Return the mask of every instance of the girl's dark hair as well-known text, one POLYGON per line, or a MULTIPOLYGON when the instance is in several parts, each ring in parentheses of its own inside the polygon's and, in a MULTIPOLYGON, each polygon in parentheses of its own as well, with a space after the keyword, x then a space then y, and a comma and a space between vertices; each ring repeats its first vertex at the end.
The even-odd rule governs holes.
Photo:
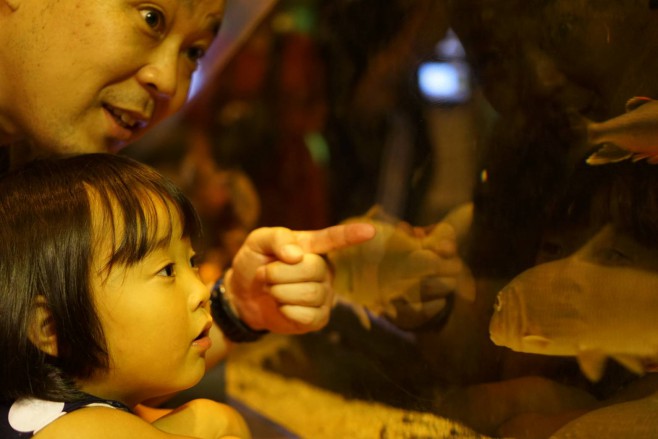
MULTIPOLYGON (((10 400, 25 396, 54 400, 76 400, 80 395, 74 384, 75 379, 89 377, 93 372, 107 367, 108 361, 104 335, 93 304, 90 283, 94 250, 100 238, 114 245, 105 266, 108 270, 115 264, 129 266, 141 260, 158 245, 161 235, 155 227, 158 206, 165 206, 169 213, 180 215, 184 236, 197 240, 201 229, 196 213, 190 202, 174 184, 152 169, 129 158, 104 154, 90 154, 71 157, 37 160, 0 178, 0 359, 0 399, 10 400), (27 336, 35 301, 38 296, 45 298, 57 336, 58 355, 55 359, 34 346, 27 336), (100 224, 108 226, 106 230, 95 230, 92 226, 92 211, 95 229, 100 224)), ((172 234, 170 220, 168 234, 172 234)))

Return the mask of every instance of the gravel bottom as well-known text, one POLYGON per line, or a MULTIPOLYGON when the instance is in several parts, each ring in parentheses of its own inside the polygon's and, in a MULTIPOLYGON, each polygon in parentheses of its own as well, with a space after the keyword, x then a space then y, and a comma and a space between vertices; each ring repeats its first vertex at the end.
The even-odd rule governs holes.
POLYGON ((270 335, 257 343, 237 346, 232 353, 226 367, 227 392, 230 397, 242 403, 292 432, 294 437, 319 439, 326 438, 349 438, 353 439, 390 438, 402 439, 411 438, 486 438, 455 422, 427 413, 399 409, 379 403, 345 398, 339 394, 319 388, 299 379, 286 377, 264 369, 262 363, 287 343, 287 337, 270 335))

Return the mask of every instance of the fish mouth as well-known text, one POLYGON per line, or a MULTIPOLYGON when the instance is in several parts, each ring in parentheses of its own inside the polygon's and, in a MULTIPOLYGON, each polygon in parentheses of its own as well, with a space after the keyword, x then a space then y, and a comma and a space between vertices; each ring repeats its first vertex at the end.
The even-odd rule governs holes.
POLYGON ((505 289, 502 289, 496 296, 492 318, 491 318, 489 331, 491 340, 497 345, 504 346, 507 331, 504 312, 506 311, 505 302, 505 289))
POLYGON ((508 347, 517 351, 521 349, 521 338, 525 334, 527 329, 523 317, 523 304, 516 289, 513 285, 508 285, 501 290, 496 297, 494 305, 494 312, 490 322, 490 326, 489 330, 491 339, 496 345, 508 347))

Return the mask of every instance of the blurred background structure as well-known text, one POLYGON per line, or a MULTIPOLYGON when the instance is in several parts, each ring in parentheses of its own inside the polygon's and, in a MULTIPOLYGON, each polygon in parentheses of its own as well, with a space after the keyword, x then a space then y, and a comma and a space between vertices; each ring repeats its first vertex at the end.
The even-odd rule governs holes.
MULTIPOLYGON (((574 359, 521 355, 493 345, 489 339, 489 322, 497 292, 510 280, 539 261, 567 256, 569 252, 546 237, 556 231, 555 214, 576 184, 590 197, 602 182, 571 176, 580 172, 589 147, 583 127, 591 120, 601 121, 623 114, 625 101, 634 96, 658 97, 652 54, 656 44, 655 2, 602 0, 227 0, 227 13, 220 37, 197 74, 187 110, 124 152, 160 169, 183 186, 198 208, 206 228, 204 275, 210 282, 227 266, 249 230, 262 225, 314 230, 363 214, 376 204, 393 217, 416 226, 431 226, 465 203, 474 203, 473 223, 459 250, 474 276, 478 295, 473 305, 451 297, 449 319, 437 318, 375 319, 372 329, 364 329, 350 309, 338 305, 326 330, 298 337, 269 337, 253 345, 240 347, 227 366, 226 387, 230 398, 279 424, 255 437, 475 437, 508 433, 515 437, 547 437, 582 411, 618 397, 628 387, 634 396, 650 394, 656 386, 627 387, 637 379, 613 364, 600 384, 585 381, 574 359), (299 413, 311 403, 318 415, 299 413)), ((584 234, 566 246, 572 253, 585 239, 584 234)))

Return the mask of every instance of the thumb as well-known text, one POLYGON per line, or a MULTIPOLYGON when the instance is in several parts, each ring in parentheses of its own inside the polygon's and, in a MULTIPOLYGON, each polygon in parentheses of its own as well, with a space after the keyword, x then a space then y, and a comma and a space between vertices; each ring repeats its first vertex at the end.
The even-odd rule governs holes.
POLYGON ((304 252, 297 241, 296 233, 289 229, 281 227, 264 228, 257 229, 250 233, 244 245, 254 254, 259 255, 265 259, 268 259, 273 257, 285 263, 294 264, 302 260, 304 252))

